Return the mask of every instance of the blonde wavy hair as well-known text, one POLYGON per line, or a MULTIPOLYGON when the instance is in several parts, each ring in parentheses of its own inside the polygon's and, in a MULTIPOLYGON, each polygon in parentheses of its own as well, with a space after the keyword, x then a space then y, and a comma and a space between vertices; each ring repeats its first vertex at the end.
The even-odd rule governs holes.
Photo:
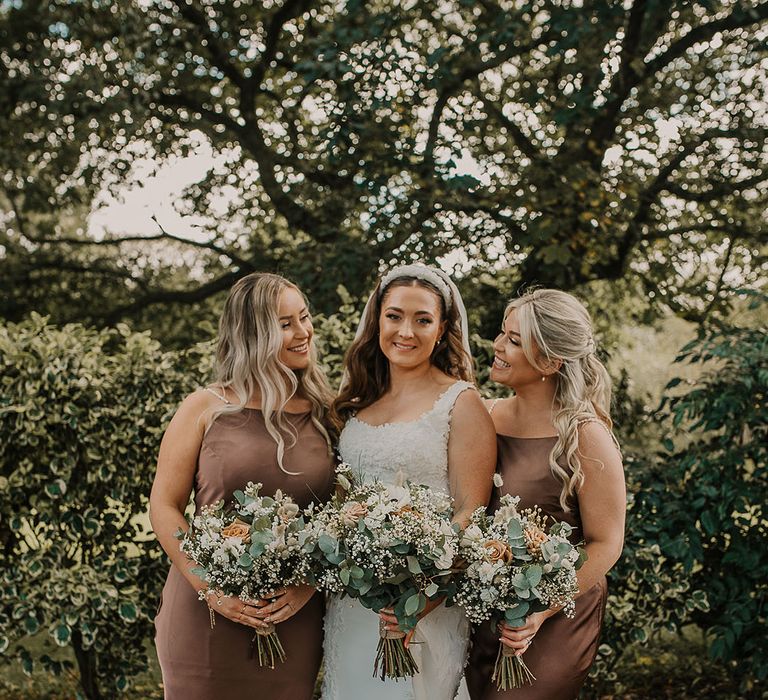
POLYGON ((598 421, 607 428, 618 447, 612 431, 613 424, 610 415, 611 381, 607 371, 596 355, 592 320, 584 305, 572 295, 562 291, 551 289, 538 289, 528 292, 509 303, 504 312, 504 320, 514 309, 518 320, 522 349, 529 363, 543 375, 551 371, 553 364, 561 365, 554 376, 556 383, 553 411, 553 423, 559 437, 548 457, 552 473, 562 484, 560 504, 566 512, 584 481, 578 445, 579 440, 578 429, 585 422, 598 421))
POLYGON ((233 286, 225 303, 220 321, 215 363, 215 383, 223 389, 231 389, 237 397, 237 402, 219 406, 212 411, 207 422, 207 430, 220 414, 240 412, 257 391, 261 398, 261 410, 268 433, 276 441, 278 466, 286 474, 296 474, 285 469, 283 463, 286 447, 291 448, 296 444, 298 436, 294 427, 285 417, 284 410, 287 403, 295 395, 309 400, 311 404, 311 420, 327 441, 330 453, 332 441, 329 432, 328 410, 333 398, 328 382, 317 362, 315 345, 311 343, 309 365, 304 370, 292 370, 279 359, 283 343, 278 313, 280 295, 287 288, 294 289, 306 298, 296 285, 281 276, 268 273, 252 273, 242 278, 233 286))

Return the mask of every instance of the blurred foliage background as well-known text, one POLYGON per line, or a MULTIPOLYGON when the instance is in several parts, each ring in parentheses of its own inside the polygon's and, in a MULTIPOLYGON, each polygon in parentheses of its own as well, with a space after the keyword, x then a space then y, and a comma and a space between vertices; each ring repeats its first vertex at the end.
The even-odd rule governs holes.
POLYGON ((255 269, 280 272, 298 282, 311 298, 324 362, 335 380, 365 295, 379 271, 392 263, 416 259, 452 270, 468 305, 481 387, 489 396, 500 391, 486 380, 490 345, 507 299, 528 285, 554 285, 584 298, 596 321, 601 351, 616 382, 614 414, 624 449, 630 496, 626 554, 611 575, 611 598, 604 640, 587 697, 766 697, 766 422, 766 271, 768 2, 724 0, 452 0, 426 2, 184 0, 52 1, 0 0, 0 661, 8 671, 0 697, 158 697, 150 628, 166 564, 144 518, 159 437, 180 397, 206 380, 218 311, 232 282, 255 269), (202 139, 212 151, 212 167, 168 206, 203 223, 194 237, 158 226, 155 234, 133 232, 118 220, 96 235, 90 222, 104 199, 144 186, 148 169, 193 152, 202 139))

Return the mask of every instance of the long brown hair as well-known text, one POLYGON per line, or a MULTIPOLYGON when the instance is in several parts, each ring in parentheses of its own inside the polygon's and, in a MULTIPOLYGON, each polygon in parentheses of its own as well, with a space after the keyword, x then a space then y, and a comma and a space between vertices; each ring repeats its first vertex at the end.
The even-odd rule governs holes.
POLYGON ((331 447, 330 424, 328 410, 332 395, 329 385, 317 361, 314 342, 310 346, 310 363, 304 370, 292 370, 279 360, 282 342, 278 312, 280 294, 287 288, 296 289, 309 306, 307 299, 295 284, 278 275, 267 273, 252 273, 240 279, 232 288, 227 299, 220 319, 215 368, 216 383, 223 388, 230 388, 238 398, 236 403, 216 407, 208 419, 208 428, 218 415, 241 411, 258 389, 261 397, 261 410, 268 433, 276 441, 278 465, 284 472, 283 460, 285 449, 293 447, 297 439, 296 431, 284 415, 285 404, 295 395, 308 399, 311 405, 311 419, 331 447))
POLYGON ((461 321, 455 302, 448 309, 440 291, 427 280, 410 276, 396 277, 382 291, 380 278, 372 294, 372 303, 359 336, 353 342, 344 357, 345 379, 338 395, 332 406, 330 416, 337 429, 341 428, 352 413, 371 405, 381 397, 389 387, 390 379, 389 361, 380 348, 378 334, 381 309, 388 292, 395 287, 421 287, 434 293, 439 300, 441 320, 446 322, 445 331, 431 357, 431 364, 450 376, 469 382, 473 382, 472 362, 463 347, 461 321))

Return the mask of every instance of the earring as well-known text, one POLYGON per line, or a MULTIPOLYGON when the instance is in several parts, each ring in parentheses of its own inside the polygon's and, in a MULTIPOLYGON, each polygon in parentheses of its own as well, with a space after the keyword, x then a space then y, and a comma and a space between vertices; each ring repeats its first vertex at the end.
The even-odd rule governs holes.
POLYGON ((546 376, 544 375, 541 376, 541 381, 544 382, 546 381, 546 376))

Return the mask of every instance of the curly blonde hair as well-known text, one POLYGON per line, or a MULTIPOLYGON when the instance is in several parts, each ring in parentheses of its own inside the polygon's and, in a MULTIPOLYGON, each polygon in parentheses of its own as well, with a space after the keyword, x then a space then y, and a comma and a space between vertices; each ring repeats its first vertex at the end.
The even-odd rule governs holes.
POLYGON ((504 320, 514 309, 518 320, 522 349, 527 359, 533 367, 544 374, 550 371, 554 362, 560 365, 555 375, 556 386, 553 410, 553 423, 559 437, 549 456, 550 469, 555 477, 562 482, 560 503, 565 512, 585 480, 578 448, 580 424, 593 421, 601 422, 613 436, 610 413, 611 381, 606 369, 597 356, 591 317, 582 303, 571 294, 553 289, 535 289, 510 302, 504 311, 504 320))

